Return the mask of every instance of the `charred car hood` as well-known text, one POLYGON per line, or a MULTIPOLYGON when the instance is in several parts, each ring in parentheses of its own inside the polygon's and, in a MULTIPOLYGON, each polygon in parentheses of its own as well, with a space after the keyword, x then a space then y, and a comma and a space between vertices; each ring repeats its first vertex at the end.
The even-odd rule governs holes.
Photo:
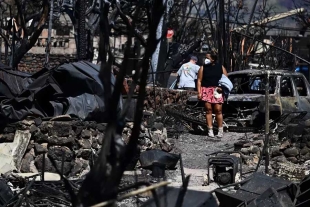
MULTIPOLYGON (((233 101, 240 102, 264 102, 265 100, 265 95, 259 94, 230 94, 228 98, 228 102, 235 102, 233 101)), ((187 100, 191 102, 198 101, 197 95, 193 95, 195 96, 190 96, 187 100)), ((275 95, 270 95, 269 97, 269 101, 275 103, 276 101, 275 95)))
POLYGON ((265 95, 257 94, 230 94, 228 98, 228 102, 234 101, 253 102, 260 102, 265 100, 265 95))
MULTIPOLYGON (((237 107, 238 105, 239 107, 246 106, 251 107, 258 106, 260 112, 265 112, 265 95, 259 94, 233 94, 229 95, 227 103, 229 105, 237 107)), ((272 95, 269 95, 269 111, 281 111, 281 105, 278 98, 274 94, 270 94, 272 95)))
MULTIPOLYGON (((235 102, 233 101, 240 102, 265 102, 265 95, 259 94, 230 94, 228 98, 228 102, 235 102)), ((272 104, 278 103, 277 98, 274 94, 270 94, 272 95, 269 95, 269 102, 272 104)))

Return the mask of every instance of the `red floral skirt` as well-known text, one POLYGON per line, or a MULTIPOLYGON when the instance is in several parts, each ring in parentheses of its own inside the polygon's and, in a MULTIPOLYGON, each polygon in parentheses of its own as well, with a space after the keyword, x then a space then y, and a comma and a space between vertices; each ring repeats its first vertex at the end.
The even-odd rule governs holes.
POLYGON ((218 98, 214 97, 214 91, 216 87, 201 87, 201 90, 202 96, 201 100, 206 102, 215 104, 218 103, 222 104, 224 102, 223 95, 220 95, 222 96, 218 98))

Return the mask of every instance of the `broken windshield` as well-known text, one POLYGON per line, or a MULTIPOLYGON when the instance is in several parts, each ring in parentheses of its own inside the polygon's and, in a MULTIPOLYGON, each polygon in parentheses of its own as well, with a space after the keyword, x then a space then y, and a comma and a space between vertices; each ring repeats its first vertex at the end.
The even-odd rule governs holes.
MULTIPOLYGON (((232 88, 231 94, 264 94, 265 92, 265 75, 255 75, 241 74, 237 74, 235 75, 229 75, 229 79, 230 79, 233 85, 233 90, 232 88)), ((270 76, 269 83, 269 92, 270 94, 274 94, 276 86, 276 76, 270 76)))

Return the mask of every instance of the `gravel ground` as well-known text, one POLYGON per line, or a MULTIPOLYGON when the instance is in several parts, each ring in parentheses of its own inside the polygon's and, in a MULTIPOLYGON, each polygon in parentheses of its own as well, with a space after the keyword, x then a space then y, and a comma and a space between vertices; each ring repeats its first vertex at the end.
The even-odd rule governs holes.
MULTIPOLYGON (((191 176, 188 188, 192 190, 205 191, 209 192, 213 190, 219 186, 214 182, 207 186, 203 186, 204 177, 207 173, 207 157, 204 155, 210 153, 220 150, 233 150, 234 143, 242 139, 243 140, 253 136, 253 134, 235 133, 225 133, 223 139, 213 138, 209 138, 205 135, 200 135, 188 133, 183 133, 177 138, 172 138, 168 140, 175 145, 174 149, 171 153, 179 154, 180 152, 182 155, 184 170, 186 175, 191 175, 191 176)), ((180 170, 179 164, 177 164, 177 170, 167 170, 165 179, 172 183, 168 186, 179 187, 182 185, 181 171, 180 170)), ((117 204, 118 207, 122 207, 126 206, 131 207, 139 206, 148 199, 144 197, 134 197, 122 201, 117 204), (137 198, 139 203, 137 206, 137 198)), ((132 182, 137 179, 151 182, 157 180, 150 176, 151 171, 139 169, 138 171, 140 175, 136 179, 132 176, 128 176, 122 180, 126 180, 132 182)))
POLYGON ((174 143, 175 147, 173 153, 182 153, 183 164, 185 168, 198 169, 207 169, 207 159, 206 154, 221 150, 233 150, 233 144, 239 140, 245 139, 253 134, 249 134, 239 133, 226 132, 223 138, 219 139, 220 138, 210 138, 205 135, 198 135, 187 133, 180 135, 178 139, 170 139, 170 141, 174 143))

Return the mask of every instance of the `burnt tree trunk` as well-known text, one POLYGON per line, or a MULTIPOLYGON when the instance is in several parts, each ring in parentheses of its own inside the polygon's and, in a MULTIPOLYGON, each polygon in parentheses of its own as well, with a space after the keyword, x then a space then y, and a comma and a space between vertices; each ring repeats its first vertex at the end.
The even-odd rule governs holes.
POLYGON ((17 5, 19 16, 21 16, 23 20, 22 23, 21 27, 24 31, 24 36, 19 40, 14 49, 14 53, 10 55, 12 59, 13 57, 13 61, 10 62, 10 66, 14 68, 16 68, 21 60, 28 51, 34 46, 42 32, 44 28, 46 22, 48 18, 49 8, 49 4, 48 0, 43 0, 42 7, 42 11, 36 26, 30 37, 28 36, 28 32, 26 28, 26 23, 24 19, 24 16, 22 8, 20 5, 17 5))

